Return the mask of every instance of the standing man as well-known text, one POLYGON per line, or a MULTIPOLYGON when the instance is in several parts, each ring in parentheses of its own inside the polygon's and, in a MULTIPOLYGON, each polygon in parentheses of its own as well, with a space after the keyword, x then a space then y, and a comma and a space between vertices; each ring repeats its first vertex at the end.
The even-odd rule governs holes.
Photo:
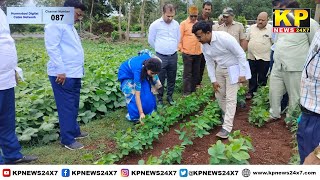
POLYGON ((319 100, 320 92, 320 31, 317 31, 310 47, 302 73, 301 83, 300 88, 300 101, 302 114, 301 119, 298 125, 297 136, 298 147, 300 158, 300 164, 307 164, 320 165, 320 98, 319 100))
POLYGON ((246 39, 248 42, 248 58, 251 71, 252 77, 249 81, 249 91, 245 98, 252 99, 253 93, 257 91, 258 86, 265 86, 267 83, 267 74, 269 69, 270 61, 270 50, 272 43, 272 26, 268 22, 268 14, 265 12, 261 12, 257 18, 257 23, 251 26, 249 30, 248 35, 246 39))
MULTIPOLYGON (((81 132, 77 120, 79 105, 81 83, 81 79, 84 74, 84 53, 78 33, 72 24, 50 24, 45 27, 45 45, 50 59, 47 65, 48 76, 51 83, 58 112, 60 128, 61 144, 68 149, 73 150, 80 149, 85 147, 80 143, 75 140, 88 136, 89 133, 81 132)), ((67 0, 64 4, 65 7, 74 7, 74 17, 75 23, 82 19, 86 7, 77 0, 67 0)))
MULTIPOLYGON (((309 48, 315 33, 319 28, 318 23, 314 20, 310 18, 310 33, 278 33, 276 39, 275 43, 274 58, 274 62, 270 78, 270 89, 269 93, 270 105, 270 120, 275 120, 281 118, 281 107, 280 105, 283 95, 287 92, 289 96, 289 110, 295 108, 298 104, 300 96, 300 81, 302 72, 304 65, 305 60, 307 56, 309 48)), ((288 4, 284 4, 283 7, 286 8, 299 8, 299 4, 295 1, 292 1, 288 4)))
MULTIPOLYGON (((203 6, 202 13, 199 17, 198 15, 198 21, 204 21, 208 22, 212 25, 213 25, 213 21, 211 19, 212 3, 208 1, 206 2, 204 2, 202 8, 203 6)), ((206 62, 204 58, 203 54, 201 54, 200 71, 200 75, 199 80, 197 84, 197 88, 201 87, 201 83, 203 78, 204 69, 205 69, 206 62)))
MULTIPOLYGON (((180 34, 179 23, 173 19, 175 15, 175 7, 171 4, 165 4, 163 7, 163 13, 162 17, 158 19, 151 24, 149 28, 148 43, 149 41, 150 46, 154 48, 158 57, 162 60, 162 68, 159 74, 159 78, 163 86, 167 78, 167 100, 170 105, 172 105, 175 103, 172 97, 174 90, 176 80, 177 66, 177 61, 178 57, 177 54, 178 44, 180 40, 180 34)), ((163 101, 164 87, 161 87, 158 92, 158 104, 163 106, 163 101)))
POLYGON ((242 24, 242 23, 234 21, 234 13, 232 8, 228 7, 224 9, 222 13, 224 19, 224 23, 217 28, 218 31, 224 31, 228 33, 233 36, 236 40, 241 46, 245 51, 246 49, 247 44, 246 37, 246 36, 244 32, 244 27, 242 24))
POLYGON ((196 86, 199 80, 200 71, 201 53, 202 55, 201 47, 201 43, 200 43, 192 32, 192 28, 193 26, 197 21, 198 14, 198 10, 196 6, 190 6, 189 9, 189 17, 180 24, 180 30, 181 36, 179 45, 179 49, 182 53, 183 62, 184 66, 183 77, 183 95, 186 96, 192 93, 193 92, 195 92, 196 86))
POLYGON ((212 31, 212 25, 204 21, 201 21, 196 23, 193 27, 192 31, 196 36, 202 45, 202 49, 207 65, 208 74, 210 78, 217 99, 220 107, 224 113, 224 121, 221 131, 215 135, 221 138, 228 138, 229 134, 232 130, 234 118, 236 110, 237 100, 237 92, 239 88, 239 84, 246 80, 245 76, 250 70, 246 58, 246 54, 234 38, 229 34, 225 32, 219 31, 212 31), (238 78, 238 83, 232 82, 230 76, 238 78), (215 69, 215 64, 218 66, 215 69), (230 74, 227 72, 230 71, 230 74))
MULTIPOLYGON (((17 54, 14 40, 13 39, 10 34, 9 23, 8 25, 6 14, 0 9, 0 164, 10 164, 27 163, 38 159, 34 156, 23 156, 21 152, 21 147, 17 138, 15 130, 16 126, 15 121, 15 99, 14 88, 17 82, 16 72, 15 71, 17 67, 17 54)), ((6 0, 0 0, 0 7, 5 1, 6 0)))

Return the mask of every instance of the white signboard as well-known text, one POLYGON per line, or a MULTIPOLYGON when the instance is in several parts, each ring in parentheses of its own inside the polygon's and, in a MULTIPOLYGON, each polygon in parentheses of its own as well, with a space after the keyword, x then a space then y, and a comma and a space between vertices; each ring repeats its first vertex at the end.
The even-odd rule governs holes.
POLYGON ((7 15, 8 23, 11 24, 48 24, 52 23, 67 24, 74 24, 74 8, 72 7, 8 7, 7 10, 7 15))

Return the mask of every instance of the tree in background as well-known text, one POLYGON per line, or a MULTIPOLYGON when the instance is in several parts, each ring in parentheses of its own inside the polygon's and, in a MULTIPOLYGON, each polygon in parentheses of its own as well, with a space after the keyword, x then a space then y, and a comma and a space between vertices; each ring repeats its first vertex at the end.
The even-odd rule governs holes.
POLYGON ((316 5, 315 0, 297 0, 299 3, 301 8, 311 8, 311 17, 314 17, 316 8, 316 5))
POLYGON ((6 0, 4 4, 0 7, 1 9, 2 7, 3 11, 6 11, 6 7, 14 6, 12 7, 16 6, 17 7, 22 6, 29 0, 6 0))
POLYGON ((258 0, 212 0, 213 5, 212 16, 213 18, 217 18, 222 12, 222 11, 225 7, 229 7, 233 8, 236 17, 237 16, 243 16, 248 20, 255 20, 259 13, 264 11, 269 13, 270 15, 272 12, 272 6, 271 4, 272 0, 262 0, 264 1, 258 0))
POLYGON ((62 6, 65 1, 66 0, 34 0, 37 6, 53 7, 58 7, 62 6))

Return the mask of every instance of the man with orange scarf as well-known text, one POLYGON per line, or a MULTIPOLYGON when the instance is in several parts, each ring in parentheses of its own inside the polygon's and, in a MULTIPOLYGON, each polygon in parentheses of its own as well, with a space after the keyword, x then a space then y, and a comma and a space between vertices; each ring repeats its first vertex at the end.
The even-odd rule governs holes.
POLYGON ((195 91, 197 83, 198 83, 200 76, 200 71, 201 53, 202 53, 201 49, 201 45, 194 34, 192 33, 192 29, 193 25, 197 22, 198 14, 198 10, 196 6, 190 6, 188 10, 189 14, 189 17, 180 24, 180 31, 181 37, 180 35, 179 49, 182 54, 183 62, 184 66, 183 79, 183 95, 186 96, 195 91))

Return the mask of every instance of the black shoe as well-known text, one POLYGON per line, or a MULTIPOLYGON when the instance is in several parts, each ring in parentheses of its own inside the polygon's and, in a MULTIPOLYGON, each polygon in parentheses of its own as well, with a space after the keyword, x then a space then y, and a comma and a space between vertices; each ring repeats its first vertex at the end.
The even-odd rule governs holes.
POLYGON ((70 150, 76 150, 84 148, 84 145, 76 141, 75 142, 69 145, 63 145, 64 147, 70 150))
POLYGON ((24 156, 21 158, 12 162, 6 163, 7 164, 13 164, 28 163, 34 161, 38 159, 38 157, 34 156, 30 156, 32 155, 28 156, 24 156))
POLYGON ((246 103, 244 102, 240 102, 240 107, 244 109, 245 107, 246 109, 246 103))
POLYGON ((163 106, 164 104, 162 100, 159 100, 157 104, 159 106, 163 106))
POLYGON ((74 139, 82 139, 88 137, 89 134, 86 132, 81 132, 81 134, 74 139))
POLYGON ((231 133, 226 130, 222 128, 216 135, 216 136, 221 138, 222 139, 226 139, 230 136, 228 135, 231 133))
POLYGON ((168 97, 167 100, 170 105, 174 105, 175 103, 173 99, 171 98, 173 97, 168 97))

